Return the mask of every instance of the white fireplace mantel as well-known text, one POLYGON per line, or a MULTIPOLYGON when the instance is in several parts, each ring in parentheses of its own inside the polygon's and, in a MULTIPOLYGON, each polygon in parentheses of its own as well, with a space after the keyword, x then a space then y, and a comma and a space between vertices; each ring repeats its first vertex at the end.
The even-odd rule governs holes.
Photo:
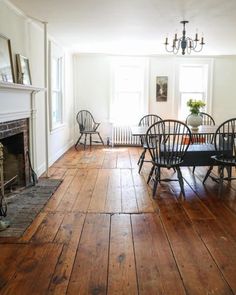
POLYGON ((13 83, 0 82, 0 122, 4 122, 24 118, 30 118, 34 109, 34 104, 33 100, 36 93, 40 91, 44 91, 44 88, 36 87, 29 85, 25 85, 13 83))
POLYGON ((44 88, 32 86, 33 85, 26 85, 14 83, 2 82, 0 82, 0 89, 2 90, 6 89, 13 90, 17 90, 28 91, 33 92, 31 91, 36 91, 36 92, 44 90, 44 88))
POLYGON ((0 82, 0 122, 6 122, 25 118, 29 118, 30 120, 29 130, 30 132, 29 136, 30 140, 30 152, 32 164, 33 168, 37 167, 36 158, 36 113, 35 98, 35 94, 41 91, 45 91, 45 89, 40 87, 35 87, 30 85, 26 85, 18 84, 14 83, 0 82))

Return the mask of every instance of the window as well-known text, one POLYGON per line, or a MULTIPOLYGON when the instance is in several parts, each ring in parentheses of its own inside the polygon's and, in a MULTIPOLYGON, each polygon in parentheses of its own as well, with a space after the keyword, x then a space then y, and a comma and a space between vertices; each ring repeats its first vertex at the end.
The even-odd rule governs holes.
POLYGON ((117 58, 112 60, 112 90, 111 99, 110 118, 113 123, 118 125, 128 125, 137 124, 142 116, 147 113, 147 91, 148 87, 147 70, 147 60, 144 58, 117 58))
POLYGON ((51 76, 50 83, 50 90, 51 88, 50 95, 51 93, 50 100, 50 116, 51 130, 52 130, 58 127, 63 124, 63 56, 58 47, 54 44, 50 46, 51 51, 50 68, 50 78, 51 76))
POLYGON ((187 106, 187 102, 190 98, 196 100, 203 100, 206 104, 205 111, 210 109, 210 94, 209 88, 210 90, 209 80, 210 82, 209 75, 209 63, 198 63, 194 64, 191 63, 179 64, 179 77, 177 86, 178 90, 177 89, 179 99, 178 108, 178 116, 180 120, 185 120, 189 113, 189 109, 187 106))

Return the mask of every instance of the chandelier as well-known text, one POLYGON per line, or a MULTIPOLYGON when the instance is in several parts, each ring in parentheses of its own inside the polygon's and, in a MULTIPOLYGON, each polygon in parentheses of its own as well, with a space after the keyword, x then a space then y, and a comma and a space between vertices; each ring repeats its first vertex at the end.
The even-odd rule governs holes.
POLYGON ((183 24, 183 28, 182 35, 179 39, 177 36, 177 33, 175 34, 172 45, 169 45, 168 38, 169 37, 166 37, 164 45, 167 52, 171 52, 175 54, 178 54, 180 47, 182 51, 182 55, 186 55, 185 54, 186 51, 189 55, 192 51, 196 52, 200 52, 202 50, 204 43, 205 45, 203 35, 201 38, 201 42, 200 40, 197 32, 195 35, 195 39, 188 37, 186 35, 185 25, 190 22, 188 21, 182 21, 179 23, 183 24))

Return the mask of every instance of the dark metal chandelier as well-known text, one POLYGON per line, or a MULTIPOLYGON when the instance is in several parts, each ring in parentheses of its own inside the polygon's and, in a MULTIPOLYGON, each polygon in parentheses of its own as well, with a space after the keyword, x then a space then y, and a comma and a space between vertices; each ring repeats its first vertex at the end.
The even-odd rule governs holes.
POLYGON ((166 37, 164 45, 167 52, 170 52, 176 54, 178 53, 181 48, 182 52, 182 55, 185 55, 186 51, 189 55, 192 51, 196 52, 200 52, 202 50, 204 43, 205 45, 203 35, 201 38, 201 42, 198 36, 198 33, 195 34, 195 39, 189 38, 191 37, 186 37, 186 34, 185 25, 190 22, 188 21, 182 21, 179 23, 183 24, 183 26, 182 37, 178 38, 176 33, 174 37, 172 45, 169 45, 168 38, 169 37, 166 37))

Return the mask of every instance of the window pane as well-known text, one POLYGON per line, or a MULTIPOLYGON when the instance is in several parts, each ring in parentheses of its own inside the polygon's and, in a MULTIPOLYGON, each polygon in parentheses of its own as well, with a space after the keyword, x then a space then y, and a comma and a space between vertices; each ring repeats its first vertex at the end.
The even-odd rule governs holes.
POLYGON ((115 84, 116 89, 119 89, 119 91, 134 91, 141 90, 143 81, 142 80, 142 70, 139 68, 141 67, 129 66, 122 66, 124 67, 119 67, 117 72, 116 73, 115 81, 116 85, 115 84))
POLYGON ((51 62, 51 127, 52 129, 56 127, 58 127, 58 125, 62 124, 62 115, 63 111, 62 98, 62 57, 52 57, 51 62))
POLYGON ((52 89, 59 89, 59 59, 57 59, 53 58, 52 61, 52 89))
POLYGON ((53 123, 56 123, 56 119, 57 115, 56 111, 57 109, 57 93, 54 92, 52 96, 52 119, 53 123))
POLYGON ((60 93, 56 92, 53 92, 52 99, 52 120, 53 124, 57 124, 62 122, 62 114, 61 101, 61 97, 60 93))
POLYGON ((131 92, 120 92, 119 94, 118 92, 114 105, 114 109, 116 110, 114 115, 114 119, 117 124, 137 124, 140 118, 140 93, 136 92, 137 93, 131 92))
POLYGON ((202 92, 204 91, 205 79, 204 67, 202 66, 187 66, 185 65, 180 67, 180 82, 179 89, 180 87, 180 92, 202 92))
POLYGON ((145 112, 146 114, 147 100, 147 81, 146 77, 147 69, 147 60, 144 58, 136 58, 134 59, 124 58, 118 60, 116 59, 113 60, 113 75, 111 109, 111 119, 113 123, 118 124, 137 124, 145 112))

